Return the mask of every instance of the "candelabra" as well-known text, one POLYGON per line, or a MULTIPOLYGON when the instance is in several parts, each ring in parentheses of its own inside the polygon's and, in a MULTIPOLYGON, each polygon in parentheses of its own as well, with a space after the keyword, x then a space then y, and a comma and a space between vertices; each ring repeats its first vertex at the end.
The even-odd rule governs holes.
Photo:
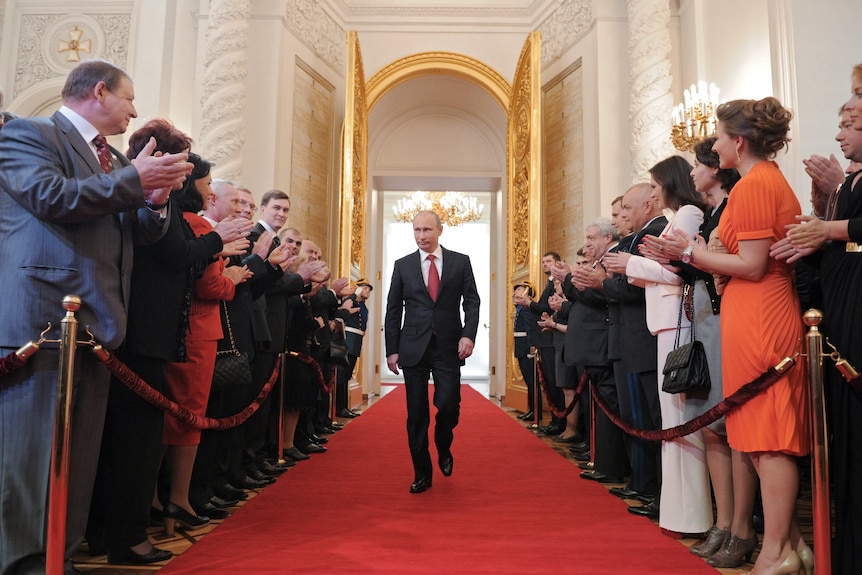
POLYGON ((700 81, 696 87, 693 83, 689 89, 684 90, 684 102, 677 105, 673 110, 673 126, 671 132, 671 139, 675 148, 681 151, 692 151, 696 143, 702 139, 715 134, 716 125, 715 110, 719 102, 719 89, 712 83, 707 87, 706 82, 700 81))
POLYGON ((463 195, 462 193, 450 191, 443 192, 437 191, 416 191, 397 201, 393 208, 393 215, 397 221, 410 223, 419 211, 431 211, 437 213, 443 223, 451 227, 478 220, 482 216, 484 208, 483 204, 479 203, 476 197, 463 195))

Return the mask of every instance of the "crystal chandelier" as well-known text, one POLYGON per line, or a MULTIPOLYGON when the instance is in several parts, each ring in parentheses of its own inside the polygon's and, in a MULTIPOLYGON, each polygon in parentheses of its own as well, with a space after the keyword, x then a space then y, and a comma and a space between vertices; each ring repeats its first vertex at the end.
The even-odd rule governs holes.
POLYGON ((672 111, 673 123, 671 135, 672 143, 677 150, 684 151, 693 151, 694 146, 699 140, 714 135, 716 127, 715 109, 719 103, 719 90, 713 82, 707 87, 706 82, 700 81, 697 87, 693 85, 684 91, 685 102, 677 105, 672 111))
POLYGON ((484 205, 478 202, 476 197, 468 196, 458 192, 448 191, 444 192, 436 191, 415 191, 397 201, 393 208, 393 215, 397 221, 410 223, 419 211, 431 211, 437 213, 444 224, 453 227, 480 219, 483 213, 484 205))

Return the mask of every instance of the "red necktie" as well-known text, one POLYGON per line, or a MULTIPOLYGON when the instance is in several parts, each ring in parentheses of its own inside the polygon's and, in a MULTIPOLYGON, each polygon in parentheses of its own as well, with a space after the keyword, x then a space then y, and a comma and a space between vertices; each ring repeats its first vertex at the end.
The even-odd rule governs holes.
POLYGON ((440 280, 439 273, 434 262, 437 257, 434 255, 428 255, 427 258, 429 262, 428 279, 428 284, 427 286, 430 297, 435 302, 437 298, 440 280))
POLYGON ((112 157, 105 138, 101 135, 97 135, 93 140, 96 148, 99 162, 104 173, 109 173, 113 170, 112 157))

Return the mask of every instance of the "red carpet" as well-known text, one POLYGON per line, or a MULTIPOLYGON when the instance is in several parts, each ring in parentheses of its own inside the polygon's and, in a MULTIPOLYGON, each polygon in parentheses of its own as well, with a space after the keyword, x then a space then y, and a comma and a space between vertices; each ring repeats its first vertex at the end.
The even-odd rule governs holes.
POLYGON ((607 493, 603 486, 578 478, 579 470, 466 384, 462 389, 462 412, 453 447, 454 473, 447 479, 435 469, 433 488, 419 495, 407 492, 413 477, 405 431, 406 410, 403 388, 396 388, 331 438, 328 451, 298 464, 199 542, 160 571, 160 575, 196 574, 371 573, 485 573, 682 574, 689 575, 718 573, 676 541, 664 536, 649 520, 628 514, 625 502, 607 493))

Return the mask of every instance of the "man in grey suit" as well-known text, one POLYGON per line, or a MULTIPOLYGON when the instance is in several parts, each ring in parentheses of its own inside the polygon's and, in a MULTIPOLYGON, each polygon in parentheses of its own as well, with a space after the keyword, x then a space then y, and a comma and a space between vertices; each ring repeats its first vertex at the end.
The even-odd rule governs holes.
MULTIPOLYGON (((136 115, 133 84, 126 73, 110 63, 93 60, 78 65, 69 75, 62 93, 63 107, 50 118, 17 119, 5 125, 0 134, 0 294, 0 354, 8 354, 62 316, 61 301, 66 294, 76 294, 84 300, 77 317, 107 349, 116 349, 124 339, 134 242, 153 242, 164 234, 170 189, 179 187, 191 169, 186 154, 153 156, 154 139, 131 164, 120 152, 107 146, 103 137, 123 133, 136 115)), ((0 382, 0 571, 2 575, 45 572, 47 501, 58 369, 57 350, 43 349, 22 368, 0 382)), ((72 412, 66 554, 68 558, 82 541, 99 452, 110 376, 86 348, 77 357, 72 412)), ((67 560, 66 572, 75 572, 67 560)), ((57 329, 47 336, 57 338, 57 329)))
POLYGON ((434 376, 434 404, 437 409, 434 437, 438 455, 438 463, 444 476, 451 475, 453 467, 451 448, 454 427, 458 424, 460 403, 460 367, 472 353, 478 327, 480 302, 469 256, 442 248, 438 242, 443 229, 439 216, 435 212, 424 211, 417 214, 413 221, 414 238, 420 250, 395 261, 385 317, 385 336, 388 369, 397 375, 401 366, 404 371, 408 413, 407 423, 408 439, 415 475, 409 492, 420 493, 432 486, 432 464, 429 451, 428 430, 430 423, 428 392, 429 374, 434 376), (459 307, 464 309, 463 325, 459 307))

